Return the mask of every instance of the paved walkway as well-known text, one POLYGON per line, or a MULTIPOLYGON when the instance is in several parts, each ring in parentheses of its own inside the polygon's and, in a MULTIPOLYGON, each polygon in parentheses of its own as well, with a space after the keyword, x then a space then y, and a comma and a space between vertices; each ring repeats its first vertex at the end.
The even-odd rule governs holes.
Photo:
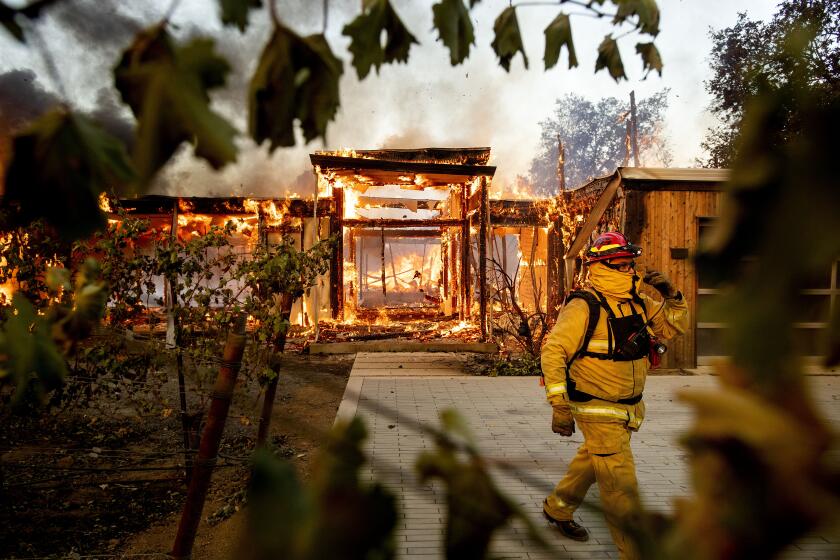
MULTIPOLYGON (((498 474, 496 481, 542 528, 541 501, 560 478, 582 440, 579 434, 565 439, 550 432, 550 410, 535 377, 476 377, 463 374, 459 367, 461 356, 450 354, 414 354, 359 354, 337 417, 346 418, 357 414, 364 418, 370 433, 368 450, 372 462, 365 476, 385 481, 400 497, 403 513, 398 532, 399 558, 441 558, 441 531, 446 512, 442 485, 418 486, 414 473, 414 462, 419 451, 435 448, 433 438, 417 432, 405 420, 410 419, 437 426, 440 411, 455 406, 467 420, 486 455, 505 459, 520 466, 520 475, 498 474), (399 413, 397 417, 382 411, 382 406, 399 413)), ((632 440, 642 498, 649 509, 668 512, 675 497, 689 494, 689 482, 684 450, 676 445, 676 439, 691 423, 690 411, 672 398, 675 389, 714 386, 717 380, 710 376, 651 376, 646 391, 647 421, 632 440)), ((547 530, 559 553, 544 553, 528 541, 520 524, 500 533, 492 547, 496 558, 605 558, 618 557, 601 514, 585 504, 579 511, 580 521, 590 530, 591 538, 588 543, 575 543, 547 530)), ((803 539, 783 557, 789 559, 840 558, 840 535, 826 532, 803 539)), ((840 428, 840 376, 809 377, 816 389, 817 398, 834 426, 840 428)), ((586 502, 599 505, 597 487, 592 488, 586 502)))

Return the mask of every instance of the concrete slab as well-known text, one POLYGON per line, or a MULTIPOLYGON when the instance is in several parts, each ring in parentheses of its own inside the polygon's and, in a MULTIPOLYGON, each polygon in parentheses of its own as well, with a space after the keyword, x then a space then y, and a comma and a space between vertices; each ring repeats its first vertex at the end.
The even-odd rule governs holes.
POLYGON ((360 352, 458 352, 481 353, 497 353, 499 349, 496 344, 475 342, 471 343, 438 341, 430 342, 387 340, 377 340, 375 341, 341 342, 333 343, 314 343, 309 346, 309 353, 314 354, 350 354, 360 352))
MULTIPOLYGON (((419 376, 402 372, 395 376, 373 375, 371 371, 393 371, 392 367, 375 368, 376 355, 358 355, 360 370, 354 370, 338 415, 364 417, 370 434, 367 450, 371 462, 363 473, 363 478, 382 481, 398 495, 402 511, 397 538, 399 558, 442 558, 441 537, 447 507, 441 484, 419 485, 413 471, 418 453, 434 447, 434 438, 415 429, 413 423, 417 421, 437 427, 440 411, 452 407, 457 408, 469 424, 486 455, 503 460, 514 468, 495 472, 497 482, 541 528, 546 525, 541 518, 541 501, 563 474, 582 439, 578 433, 571 438, 561 438, 550 431, 550 408, 545 401, 543 390, 534 377, 419 376)), ((670 513, 674 498, 690 494, 690 483, 684 450, 677 445, 677 438, 692 422, 691 412, 673 398, 677 389, 716 386, 716 376, 682 376, 649 377, 646 394, 647 422, 632 440, 642 498, 649 509, 670 513)), ((592 538, 588 543, 574 543, 547 529, 546 533, 556 550, 551 555, 531 544, 522 525, 518 523, 498 535, 492 548, 497 558, 614 558, 618 556, 602 515, 598 511, 598 492, 594 486, 579 512, 579 520, 590 530, 592 538)), ((840 535, 819 532, 794 545, 782 558, 835 559, 840 551, 840 535)), ((835 429, 840 429, 840 379, 836 376, 809 376, 817 400, 835 429)), ((409 370, 415 371, 431 363, 426 355, 416 357, 409 370)))
POLYGON ((379 353, 371 352, 358 352, 356 356, 350 378, 359 377, 405 377, 420 376, 449 377, 466 375, 463 369, 463 365, 465 358, 464 354, 450 353, 408 352, 379 353))

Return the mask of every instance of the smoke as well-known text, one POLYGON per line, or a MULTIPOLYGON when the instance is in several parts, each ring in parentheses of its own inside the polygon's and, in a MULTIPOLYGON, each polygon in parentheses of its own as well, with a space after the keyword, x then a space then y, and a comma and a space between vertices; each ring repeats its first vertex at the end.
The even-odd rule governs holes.
POLYGON ((91 118, 111 134, 120 140, 129 151, 133 146, 135 135, 134 121, 128 109, 119 103, 116 91, 112 88, 101 88, 97 93, 95 109, 89 114, 91 118))
POLYGON ((0 134, 14 133, 25 127, 28 123, 42 115, 62 102, 58 97, 41 86, 34 72, 28 69, 15 69, 0 75, 0 123, 3 129, 0 134))
POLYGON ((48 14, 66 31, 72 34, 80 44, 98 49, 112 49, 126 45, 138 31, 142 29, 144 25, 142 20, 126 13, 110 2, 98 0, 75 0, 71 2, 58 3, 48 14))
MULTIPOLYGON (((358 0, 331 1, 327 37, 336 55, 344 59, 344 74, 341 81, 341 107, 336 119, 329 124, 327 140, 304 145, 301 138, 297 147, 277 150, 272 154, 243 136, 239 141, 239 161, 217 172, 192 155, 191 146, 184 146, 161 174, 151 191, 189 196, 222 195, 282 196, 289 193, 310 194, 316 190, 308 154, 319 149, 495 146, 504 133, 490 115, 506 114, 505 102, 496 94, 498 76, 479 69, 496 66, 490 49, 475 50, 466 64, 453 68, 444 63, 449 55, 432 33, 431 11, 426 3, 401 2, 396 6, 401 17, 422 44, 412 46, 410 65, 390 64, 359 82, 348 51, 349 39, 341 34, 343 26, 361 10, 358 0)), ((144 4, 89 0, 76 0, 57 5, 48 15, 61 28, 45 38, 54 45, 58 33, 67 39, 62 47, 62 70, 77 79, 73 99, 87 99, 92 117, 129 146, 133 135, 133 121, 112 86, 102 84, 124 48, 138 30, 160 20, 170 2, 161 0, 144 4)), ((213 107, 243 132, 247 129, 247 94, 249 81, 272 29, 265 9, 250 12, 250 26, 244 34, 231 27, 221 27, 216 16, 217 2, 183 2, 172 17, 170 28, 180 42, 198 36, 215 38, 217 51, 229 61, 231 68, 226 87, 212 92, 213 107)), ((302 36, 323 31, 322 2, 280 2, 279 18, 302 36)), ((14 111, 16 121, 28 121, 59 100, 36 84, 34 72, 24 69, 29 92, 0 85, 0 93, 17 92, 41 111, 14 111)))

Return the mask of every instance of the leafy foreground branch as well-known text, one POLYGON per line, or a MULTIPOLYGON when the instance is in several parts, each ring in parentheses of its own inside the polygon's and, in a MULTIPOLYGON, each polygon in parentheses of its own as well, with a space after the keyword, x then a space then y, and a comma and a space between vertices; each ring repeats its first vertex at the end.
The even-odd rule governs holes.
MULTIPOLYGON (((104 228, 105 220, 95 201, 101 193, 115 189, 125 193, 144 192, 184 144, 191 144, 195 155, 217 170, 238 159, 235 138, 241 132, 212 108, 210 93, 225 86, 231 66, 208 37, 195 37, 179 43, 171 32, 168 12, 163 20, 139 32, 114 65, 114 85, 136 120, 130 148, 89 118, 72 109, 72 99, 62 99, 63 106, 37 120, 15 137, 13 155, 5 181, 3 204, 20 210, 21 225, 43 216, 63 234, 78 240, 104 228)), ((344 72, 342 59, 334 53, 324 33, 302 36, 280 20, 272 0, 267 3, 273 30, 262 51, 242 107, 248 111, 248 134, 260 145, 268 141, 271 150, 295 145, 302 135, 304 142, 326 137, 328 124, 336 117, 340 104, 340 79, 344 72)), ((386 64, 409 62, 411 47, 419 43, 390 0, 364 0, 361 13, 342 27, 350 41, 348 49, 359 80, 386 64)), ((654 39, 659 33, 659 10, 655 1, 608 0, 616 8, 607 26, 618 34, 608 33, 599 46, 595 73, 605 68, 616 81, 627 78, 618 45, 619 38, 636 33, 654 39)), ((442 0, 432 5, 433 23, 441 41, 448 49, 452 66, 466 61, 476 40, 470 11, 478 1, 442 0)), ((513 58, 520 53, 525 67, 529 66, 517 13, 528 5, 506 7, 496 19, 491 45, 502 68, 509 72, 513 58)), ((26 45, 27 28, 34 34, 40 17, 56 0, 40 0, 15 9, 0 0, 0 23, 13 38, 26 45)), ((570 17, 574 12, 561 11, 545 30, 545 69, 556 66, 563 48, 568 50, 569 68, 578 66, 570 17)), ((263 7, 261 0, 218 0, 222 23, 247 30, 251 9, 263 7)), ((645 71, 662 71, 662 59, 652 41, 635 45, 645 71)), ((587 3, 559 0, 558 11, 565 3, 581 12, 602 17, 605 0, 587 3)))

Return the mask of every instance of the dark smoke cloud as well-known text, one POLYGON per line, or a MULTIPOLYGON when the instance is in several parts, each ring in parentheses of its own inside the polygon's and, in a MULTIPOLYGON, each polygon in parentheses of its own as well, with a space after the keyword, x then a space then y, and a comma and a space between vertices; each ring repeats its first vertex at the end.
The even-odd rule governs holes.
POLYGON ((125 106, 121 105, 118 100, 117 93, 113 88, 102 88, 97 92, 96 109, 89 113, 90 117, 111 134, 120 140, 129 150, 134 146, 135 130, 134 122, 125 106))
POLYGON ((28 69, 15 69, 0 75, 0 120, 6 129, 12 133, 18 131, 27 124, 62 102, 58 97, 41 86, 34 72, 28 69))
MULTIPOLYGON (((14 134, 53 108, 61 104, 61 99, 41 85, 33 71, 28 69, 16 69, 0 75, 0 123, 2 123, 3 133, 14 134)), ((127 110, 118 104, 115 90, 103 88, 98 91, 95 109, 87 114, 107 131, 119 139, 129 148, 133 145, 134 131, 133 122, 126 118, 127 110)))
POLYGON ((128 44, 136 33, 144 27, 144 22, 126 13, 112 2, 100 0, 76 0, 60 3, 50 12, 50 16, 81 43, 87 46, 92 46, 98 49, 120 47, 128 44))

